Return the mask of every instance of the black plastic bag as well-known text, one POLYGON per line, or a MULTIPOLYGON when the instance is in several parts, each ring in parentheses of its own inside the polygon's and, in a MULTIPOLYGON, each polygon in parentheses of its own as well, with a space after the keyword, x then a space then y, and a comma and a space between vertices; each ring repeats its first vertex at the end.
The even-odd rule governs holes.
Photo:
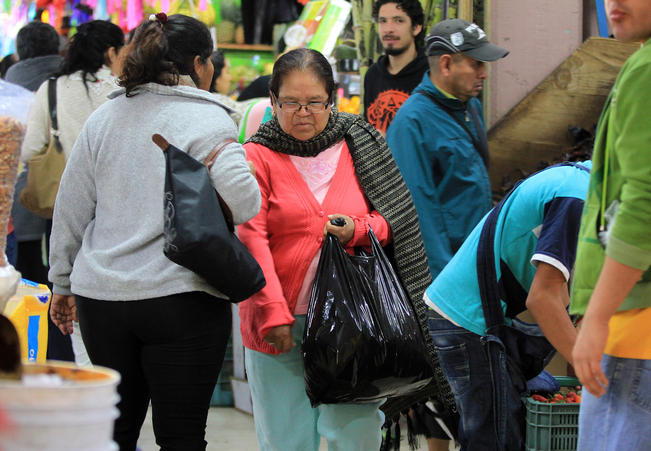
POLYGON ((231 302, 235 303, 246 299, 264 287, 266 282, 261 268, 244 244, 235 235, 233 225, 227 222, 216 191, 211 183, 206 166, 179 149, 169 144, 159 135, 154 135, 154 140, 164 151, 166 162, 164 211, 164 254, 172 261, 193 271, 222 293, 228 296, 231 302))
POLYGON ((362 252, 354 256, 348 254, 334 235, 328 234, 323 246, 313 287, 307 316, 302 348, 305 371, 306 392, 313 406, 325 403, 365 402, 405 394, 429 384, 433 374, 421 329, 411 302, 408 297, 374 233, 369 231, 372 255, 362 252))

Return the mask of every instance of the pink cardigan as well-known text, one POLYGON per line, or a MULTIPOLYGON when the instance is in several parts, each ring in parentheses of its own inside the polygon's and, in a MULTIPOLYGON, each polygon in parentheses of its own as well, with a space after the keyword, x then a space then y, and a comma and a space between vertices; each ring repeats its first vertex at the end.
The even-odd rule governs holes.
POLYGON ((275 348, 263 341, 270 328, 282 325, 292 325, 294 321, 293 311, 309 265, 323 243, 323 230, 329 214, 342 214, 350 216, 355 222, 354 236, 346 246, 352 252, 353 247, 369 245, 367 233, 370 225, 383 246, 389 244, 391 235, 388 223, 377 211, 373 211, 359 184, 348 148, 344 144, 334 176, 322 205, 317 201, 288 155, 273 151, 259 144, 246 143, 247 159, 254 163, 262 197, 262 204, 259 214, 248 222, 238 227, 239 237, 259 263, 264 273, 267 283, 265 288, 239 305, 243 343, 247 348, 270 354, 280 354, 275 348))

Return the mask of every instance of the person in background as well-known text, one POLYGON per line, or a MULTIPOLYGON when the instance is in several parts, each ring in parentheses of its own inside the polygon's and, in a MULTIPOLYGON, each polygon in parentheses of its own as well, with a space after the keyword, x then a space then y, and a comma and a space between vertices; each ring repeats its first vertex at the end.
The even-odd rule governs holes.
POLYGON ((262 267, 267 283, 265 288, 240 304, 241 331, 245 348, 245 360, 252 397, 257 437, 261 450, 317 451, 321 437, 325 438, 330 449, 347 450, 378 450, 382 441, 381 430, 385 416, 379 409, 381 402, 361 404, 331 404, 312 408, 305 391, 304 371, 300 349, 311 291, 325 234, 333 233, 347 249, 369 245, 368 231, 371 226, 382 245, 393 244, 396 265, 406 290, 415 304, 421 306, 424 287, 430 279, 415 211, 408 191, 381 135, 359 116, 335 111, 334 105, 335 85, 332 70, 326 58, 315 50, 295 49, 281 56, 274 65, 269 91, 273 112, 273 118, 261 126, 245 145, 247 156, 254 164, 262 196, 262 206, 259 215, 238 228, 239 236, 262 267), (329 221, 338 217, 345 219, 345 226, 335 226, 329 221))
POLYGON ((238 125, 248 104, 235 101, 228 95, 231 91, 231 83, 232 77, 230 73, 230 62, 220 50, 212 52, 211 59, 214 69, 213 79, 210 88, 210 92, 214 94, 220 102, 232 110, 229 114, 236 124, 238 125))
POLYGON ((524 449, 525 415, 522 397, 526 390, 526 381, 536 375, 527 374, 535 370, 524 367, 527 361, 513 355, 508 341, 496 326, 500 323, 511 324, 513 318, 524 310, 529 310, 539 326, 547 341, 526 337, 527 344, 517 343, 527 350, 536 349, 536 355, 548 355, 552 345, 571 363, 576 331, 566 310, 569 303, 568 281, 573 268, 582 209, 588 185, 591 163, 587 161, 551 167, 528 178, 518 185, 503 202, 500 209, 495 208, 480 221, 451 260, 426 291, 425 302, 432 308, 429 312, 430 333, 437 350, 440 364, 452 388, 460 415, 459 440, 463 450, 503 450, 514 451, 524 449), (488 232, 491 223, 495 229, 492 241, 488 232))
POLYGON ((3 57, 1 61, 0 62, 0 78, 4 79, 9 68, 15 64, 18 61, 15 53, 11 53, 3 57))
MULTIPOLYGON (((121 381, 118 387, 120 415, 115 424, 114 439, 122 450, 134 450, 150 403, 156 443, 164 450, 204 450, 206 421, 211 397, 221 368, 231 329, 230 301, 198 275, 168 259, 163 253, 165 156, 151 139, 158 132, 199 161, 203 161, 216 146, 237 136, 236 126, 209 90, 213 72, 210 56, 214 46, 207 26, 189 16, 158 14, 140 25, 125 52, 119 84, 124 88, 93 112, 84 125, 67 162, 55 204, 50 253, 50 279, 53 284, 52 319, 65 334, 73 331, 73 320, 78 319, 90 362, 120 371, 121 381)), ((225 146, 209 171, 212 182, 231 212, 235 224, 244 222, 259 213, 260 191, 246 161, 243 147, 235 142, 225 146)))
POLYGON ((571 313, 583 316, 577 340, 572 353, 574 369, 584 388, 580 409, 578 450, 583 451, 620 449, 651 450, 651 248, 651 130, 649 126, 651 82, 651 2, 644 0, 606 0, 606 10, 615 38, 621 41, 641 43, 641 48, 626 61, 615 82, 600 118, 594 148, 594 165, 581 226, 572 290, 571 313))
POLYGON ((232 77, 230 73, 230 60, 224 56, 223 52, 218 50, 212 53, 211 59, 214 67, 213 81, 210 92, 215 92, 226 95, 231 91, 231 85, 232 77))
POLYGON ((59 36, 56 31, 51 25, 38 21, 34 21, 27 24, 19 30, 16 39, 16 49, 19 60, 8 69, 5 78, 9 82, 17 84, 35 92, 49 76, 59 71, 62 59, 59 55, 59 36))
POLYGON ((398 110, 413 90, 421 81, 428 68, 427 58, 422 51, 424 14, 421 4, 418 0, 377 0, 373 6, 373 16, 377 24, 378 32, 385 54, 369 67, 364 79, 364 108, 366 120, 385 136, 387 129, 398 110))
POLYGON ((237 99, 238 102, 242 102, 247 100, 266 97, 268 96, 269 88, 269 83, 272 75, 262 75, 254 80, 242 90, 237 99))
MULTIPOLYGON (((118 54, 124 44, 124 34, 118 26, 106 21, 97 20, 78 25, 76 33, 71 39, 65 52, 61 69, 57 74, 57 116, 60 141, 66 160, 69 156, 85 122, 92 112, 106 101, 109 93, 118 88, 115 74, 120 72, 118 54)), ((29 116, 26 133, 21 150, 21 161, 26 164, 47 145, 50 139, 50 120, 48 100, 48 84, 46 80, 37 91, 29 116)), ((50 320, 48 336, 48 359, 69 360, 69 343, 72 338, 72 349, 76 363, 82 367, 90 364, 77 324, 71 338, 64 337, 59 330, 50 320)), ((49 220, 46 233, 48 249, 51 223, 49 220)))
MULTIPOLYGON (((16 37, 16 48, 19 60, 9 68, 5 77, 6 81, 17 84, 31 91, 35 91, 52 75, 60 70, 63 58, 59 54, 59 36, 53 27, 45 23, 35 21, 29 23, 20 29, 16 37)), ((14 194, 14 201, 12 205, 12 221, 17 244, 16 269, 21 272, 22 277, 36 282, 47 283, 47 267, 44 263, 44 258, 42 250, 42 242, 48 229, 46 219, 32 213, 23 207, 19 200, 20 193, 27 183, 27 170, 22 170, 18 177, 14 194)), ((52 358, 72 359, 72 352, 68 351, 62 356, 53 354, 52 358)))
POLYGON ((477 99, 487 75, 486 61, 494 61, 507 55, 508 51, 489 42, 483 30, 476 25, 461 19, 448 19, 434 25, 426 40, 426 51, 430 68, 419 85, 399 110, 387 133, 387 142, 413 197, 418 213, 432 276, 435 278, 449 261, 475 226, 492 205, 490 183, 487 170, 488 156, 481 105, 477 99))

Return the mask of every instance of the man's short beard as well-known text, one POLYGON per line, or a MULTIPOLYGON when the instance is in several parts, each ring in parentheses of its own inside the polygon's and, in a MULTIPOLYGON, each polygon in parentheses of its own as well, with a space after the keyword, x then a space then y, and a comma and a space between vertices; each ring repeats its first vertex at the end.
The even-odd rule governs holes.
POLYGON ((406 52, 410 47, 410 45, 407 45, 403 47, 388 47, 384 49, 386 55, 394 56, 398 56, 406 52))

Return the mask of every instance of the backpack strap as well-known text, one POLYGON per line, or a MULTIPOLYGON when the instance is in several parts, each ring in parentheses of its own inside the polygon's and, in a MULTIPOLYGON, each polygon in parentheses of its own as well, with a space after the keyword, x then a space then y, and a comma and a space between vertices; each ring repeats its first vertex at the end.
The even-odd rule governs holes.
MULTIPOLYGON (((494 249, 496 224, 503 205, 524 179, 518 182, 492 210, 488 215, 482 228, 477 249, 477 272, 480 295, 487 333, 499 335, 499 329, 505 322, 500 302, 500 287, 497 280, 494 249)), ((531 175, 527 178, 538 173, 551 168, 563 166, 573 166, 586 172, 590 173, 590 169, 583 165, 573 162, 564 162, 546 168, 531 175)))

